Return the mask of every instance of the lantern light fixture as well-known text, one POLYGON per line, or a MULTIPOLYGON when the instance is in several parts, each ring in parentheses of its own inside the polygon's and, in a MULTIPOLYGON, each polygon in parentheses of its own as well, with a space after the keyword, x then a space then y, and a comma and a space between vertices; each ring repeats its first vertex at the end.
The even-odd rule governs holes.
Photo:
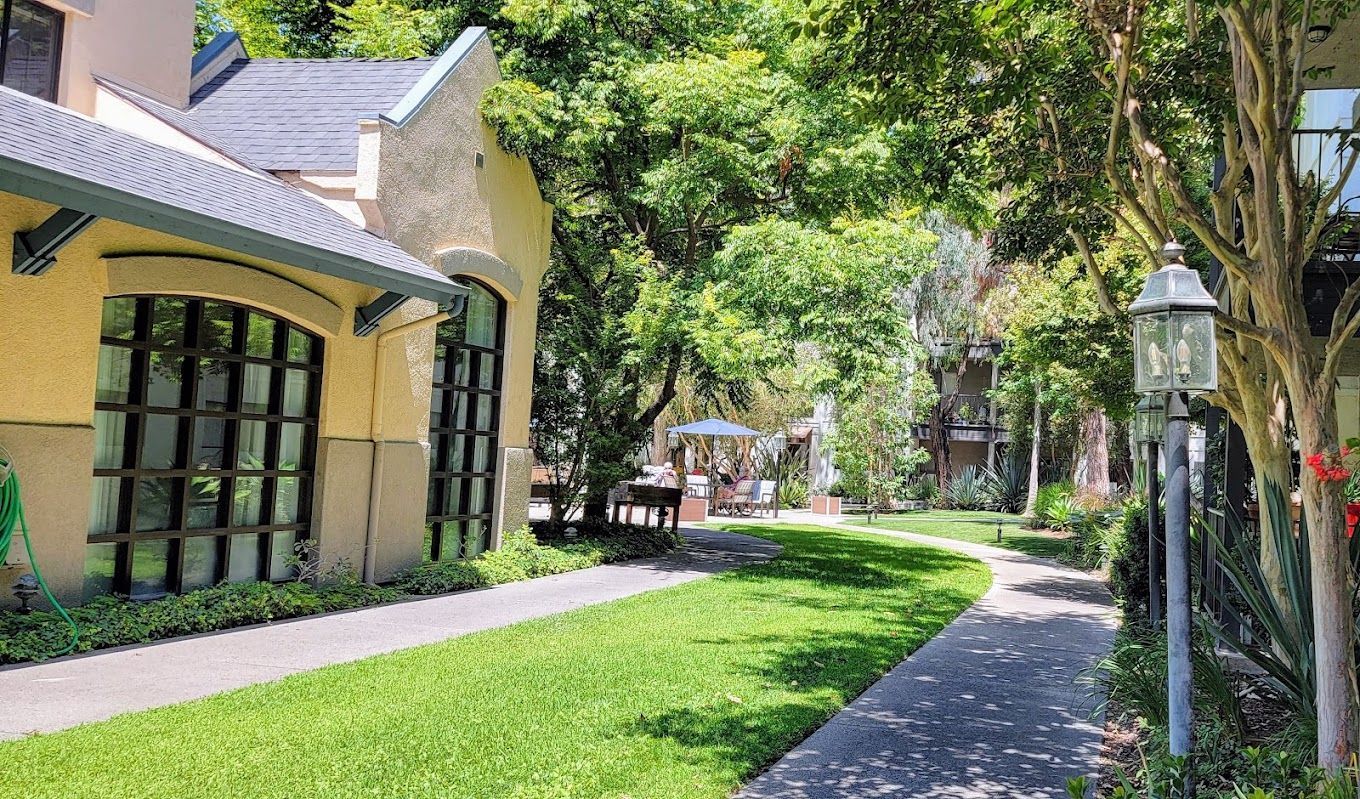
POLYGON ((1128 308, 1134 320, 1135 390, 1141 394, 1180 392, 1199 394, 1215 391, 1217 387, 1217 357, 1214 333, 1214 316, 1218 306, 1217 301, 1205 290, 1197 272, 1188 268, 1184 262, 1185 247, 1177 242, 1168 242, 1161 251, 1167 264, 1147 278, 1141 294, 1128 308))
POLYGON ((1163 396, 1156 394, 1148 394, 1143 396, 1136 405, 1134 424, 1134 436, 1136 444, 1160 443, 1164 434, 1166 422, 1166 410, 1163 396))

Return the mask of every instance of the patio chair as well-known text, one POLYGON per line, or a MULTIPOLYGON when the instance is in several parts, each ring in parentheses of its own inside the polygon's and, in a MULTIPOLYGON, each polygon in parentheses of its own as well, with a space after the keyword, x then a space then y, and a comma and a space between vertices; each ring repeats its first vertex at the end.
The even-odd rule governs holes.
POLYGON ((726 512, 730 515, 752 516, 754 512, 754 505, 753 494, 757 481, 746 479, 741 479, 728 488, 719 490, 717 506, 719 513, 726 512))
POLYGON ((774 504, 776 482, 768 480, 756 481, 752 496, 753 506, 756 512, 763 516, 765 512, 773 510, 774 504))

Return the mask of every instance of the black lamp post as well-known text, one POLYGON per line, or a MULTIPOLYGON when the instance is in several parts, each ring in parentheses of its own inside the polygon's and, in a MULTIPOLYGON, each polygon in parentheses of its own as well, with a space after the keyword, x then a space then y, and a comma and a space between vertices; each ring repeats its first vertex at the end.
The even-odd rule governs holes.
POLYGON ((1163 395, 1166 399, 1166 549, 1169 725, 1171 755, 1189 754, 1193 742, 1192 723, 1191 618, 1189 560, 1190 504, 1188 448, 1189 394, 1216 391, 1217 364, 1214 329, 1217 301, 1205 290, 1197 273, 1184 265, 1184 246, 1170 241, 1161 250, 1167 265, 1148 277, 1141 294, 1129 309, 1133 319, 1136 391, 1145 395, 1163 395))
POLYGON ((1163 567, 1163 556, 1161 544, 1159 501, 1160 493, 1158 461, 1159 457, 1159 446, 1165 431, 1166 421, 1165 400, 1161 395, 1149 394, 1141 398, 1136 407, 1134 427, 1135 444, 1145 446, 1145 477, 1148 520, 1148 590, 1149 594, 1148 615, 1150 623, 1155 626, 1161 622, 1161 582, 1163 567))

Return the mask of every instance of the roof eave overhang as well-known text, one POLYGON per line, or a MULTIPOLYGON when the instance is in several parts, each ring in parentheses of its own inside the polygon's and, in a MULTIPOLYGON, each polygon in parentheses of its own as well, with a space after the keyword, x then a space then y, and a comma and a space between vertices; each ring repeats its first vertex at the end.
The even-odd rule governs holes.
POLYGON ((321 249, 196 212, 136 195, 8 157, 0 156, 0 190, 33 199, 268 260, 422 299, 447 304, 459 289, 451 280, 440 276, 424 277, 410 274, 348 254, 321 249))

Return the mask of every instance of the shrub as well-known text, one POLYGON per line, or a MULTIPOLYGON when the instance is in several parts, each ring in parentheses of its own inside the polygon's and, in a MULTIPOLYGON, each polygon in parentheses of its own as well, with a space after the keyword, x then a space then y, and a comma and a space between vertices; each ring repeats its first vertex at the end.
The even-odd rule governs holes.
POLYGON ((1118 506, 1089 509, 1064 507, 1065 503, 1059 502, 1050 509, 1050 513, 1065 515, 1063 520, 1053 519, 1050 526, 1054 529, 1064 529, 1072 534, 1067 561, 1086 569, 1095 569, 1107 563, 1113 549, 1112 539, 1116 538, 1122 521, 1123 510, 1118 506))
POLYGON ((1127 616, 1147 618, 1150 600, 1149 589, 1148 511, 1145 499, 1140 497, 1126 500, 1123 506, 1123 516, 1110 538, 1110 581, 1112 593, 1127 616))
MULTIPOLYGON (((1125 714, 1134 716, 1155 730, 1164 730, 1169 720, 1167 693, 1167 645, 1164 633, 1137 627, 1127 627, 1118 632, 1112 653, 1081 674, 1078 681, 1096 687, 1090 694, 1101 697, 1100 710, 1109 702, 1117 704, 1125 714)), ((1215 719, 1223 732, 1237 742, 1245 738, 1246 724, 1242 703, 1243 685, 1227 671, 1212 646, 1212 636, 1203 629, 1196 631, 1192 638, 1191 666, 1194 689, 1193 701, 1195 714, 1200 720, 1215 719)))
POLYGON ((936 503, 940 498, 940 490, 935 474, 923 474, 908 484, 905 494, 907 500, 922 501, 932 504, 936 503))
POLYGON ((1064 531, 1074 526, 1077 521, 1076 516, 1080 510, 1079 504, 1072 495, 1061 495, 1056 497, 1050 502, 1041 518, 1044 524, 1050 529, 1064 531))
POLYGON ((1040 524, 1047 523, 1051 515, 1050 510, 1055 503, 1062 499, 1071 497, 1074 492, 1074 486, 1069 480, 1041 485, 1036 494, 1036 501, 1034 511, 1034 521, 1040 524))
POLYGON ((397 577, 395 587, 404 593, 418 595, 440 594, 489 586, 581 569, 621 560, 658 555, 674 549, 680 542, 679 536, 668 529, 611 523, 595 520, 583 520, 579 522, 546 522, 536 527, 552 540, 563 542, 552 546, 544 546, 527 527, 504 535, 501 547, 472 559, 431 563, 410 569, 397 577), (571 542, 566 531, 574 526, 579 538, 571 542))
POLYGON ((787 508, 807 508, 810 503, 810 487, 806 478, 801 478, 786 482, 781 482, 779 489, 779 497, 781 506, 787 508))
MULTIPOLYGON (((295 582, 277 584, 258 582, 225 584, 184 594, 145 602, 128 602, 112 597, 102 597, 69 611, 81 630, 76 652, 134 644, 332 611, 367 606, 398 599, 401 592, 388 588, 365 586, 316 587, 295 582)), ((37 612, 26 616, 15 614, 0 616, 0 663, 13 663, 44 659, 67 644, 71 630, 55 612, 37 612)))
MULTIPOLYGON (((1220 643, 1251 661, 1262 671, 1261 684, 1285 703, 1296 724, 1309 728, 1316 724, 1316 671, 1312 600, 1312 575, 1307 519, 1299 521, 1297 531, 1290 521, 1290 507, 1286 494, 1278 485, 1267 483, 1260 493, 1268 504, 1271 523, 1260 535, 1273 537, 1286 589, 1284 598, 1275 598, 1257 558, 1258 554, 1250 538, 1239 529, 1234 531, 1232 545, 1222 539, 1212 525, 1201 525, 1201 532, 1209 541, 1232 589, 1225 591, 1211 581, 1203 582, 1205 590, 1222 604, 1240 606, 1254 629, 1244 631, 1231 624, 1211 624, 1211 629, 1220 643)), ((1349 552, 1352 571, 1360 570, 1360 538, 1352 538, 1349 552)), ((1237 527, 1238 521, 1230 515, 1230 523, 1237 527)), ((1354 622, 1360 628, 1360 616, 1354 622)))
MULTIPOLYGON (((560 544, 542 545, 527 528, 505 534, 501 547, 472 559, 429 564, 401 573, 392 587, 372 586, 348 580, 319 588, 305 582, 271 583, 265 582, 231 583, 145 602, 131 602, 104 596, 70 611, 81 632, 77 652, 141 643, 395 601, 409 595, 439 594, 555 574, 626 559, 659 555, 678 547, 683 538, 667 529, 593 521, 545 525, 545 532, 559 534, 560 544), (565 529, 575 524, 583 535, 573 542, 566 538, 565 529)), ((55 612, 36 612, 30 615, 0 614, 0 664, 43 660, 66 645, 71 630, 55 612)))
POLYGON ((1028 481, 1027 464, 1019 458, 1009 454, 996 469, 988 469, 985 474, 985 490, 989 498, 992 509, 1009 513, 1018 513, 1023 510, 1027 497, 1028 481))

